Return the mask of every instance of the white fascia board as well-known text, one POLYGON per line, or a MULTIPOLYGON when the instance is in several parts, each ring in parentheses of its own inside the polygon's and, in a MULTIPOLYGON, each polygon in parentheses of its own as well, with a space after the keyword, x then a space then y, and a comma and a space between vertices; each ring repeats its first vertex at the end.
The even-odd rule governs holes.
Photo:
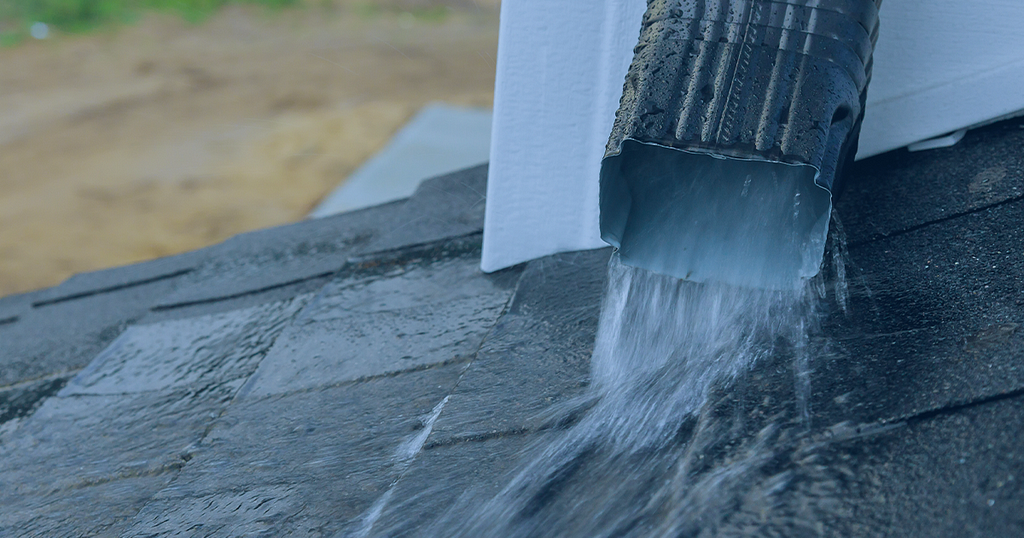
POLYGON ((647 3, 642 0, 514 0, 502 2, 482 264, 483 271, 492 271, 558 252, 606 247, 598 234, 598 176, 604 151, 647 3))
POLYGON ((881 6, 879 36, 874 53, 874 66, 859 144, 857 159, 864 158, 1024 111, 1024 11, 1024 2, 1017 0, 885 0, 881 6))

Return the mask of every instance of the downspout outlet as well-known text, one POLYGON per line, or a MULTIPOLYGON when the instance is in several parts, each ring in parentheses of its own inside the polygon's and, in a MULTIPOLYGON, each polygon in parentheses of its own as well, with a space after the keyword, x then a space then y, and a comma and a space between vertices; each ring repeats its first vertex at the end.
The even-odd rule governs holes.
POLYGON ((650 0, 600 173, 600 223, 602 239, 617 248, 623 263, 683 279, 771 289, 795 288, 818 273, 824 252, 832 205, 842 166, 854 156, 878 24, 876 0, 650 0))

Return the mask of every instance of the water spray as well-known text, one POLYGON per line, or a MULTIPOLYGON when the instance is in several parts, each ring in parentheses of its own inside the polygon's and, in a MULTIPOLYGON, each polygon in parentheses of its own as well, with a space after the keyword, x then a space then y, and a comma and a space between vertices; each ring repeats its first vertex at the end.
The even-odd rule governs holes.
POLYGON ((601 171, 600 218, 602 237, 618 249, 609 262, 609 280, 591 363, 591 381, 586 396, 562 410, 577 421, 538 446, 497 495, 462 512, 453 509, 430 533, 438 536, 605 537, 797 535, 830 509, 805 491, 837 491, 841 481, 826 472, 778 462, 807 460, 795 441, 811 429, 810 373, 825 344, 812 339, 825 286, 819 277, 840 170, 854 154, 877 28, 877 3, 871 0, 650 0, 601 171), (748 413, 729 393, 762 363, 787 364, 795 377, 789 409, 771 408, 771 413, 748 413), (768 519, 766 515, 784 505, 784 515, 768 519))

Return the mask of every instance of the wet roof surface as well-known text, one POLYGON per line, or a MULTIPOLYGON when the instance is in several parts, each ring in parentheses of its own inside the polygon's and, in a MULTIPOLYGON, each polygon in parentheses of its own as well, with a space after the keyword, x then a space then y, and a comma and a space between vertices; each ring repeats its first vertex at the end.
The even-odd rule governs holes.
MULTIPOLYGON (((486 166, 426 181, 411 199, 328 218, 255 232, 185 255, 77 276, 52 289, 0 299, 0 536, 294 535, 329 536, 357 533, 371 512, 379 515, 368 536, 414 535, 470 489, 483 494, 501 489, 522 454, 574 419, 550 414, 586 389, 610 249, 560 254, 485 276, 479 269, 486 166)), ((970 132, 958 146, 914 154, 894 152, 856 164, 836 209, 848 234, 850 305, 847 312, 832 304, 819 336, 830 344, 812 366, 811 428, 785 441, 775 463, 796 475, 824 475, 817 490, 782 495, 767 514, 736 505, 732 529, 793 528, 794 521, 847 535, 1000 536, 1024 534, 1024 233, 1024 122, 1018 119, 970 132)), ((752 432, 794 408, 794 374, 789 361, 766 360, 712 400, 722 426, 752 432)))

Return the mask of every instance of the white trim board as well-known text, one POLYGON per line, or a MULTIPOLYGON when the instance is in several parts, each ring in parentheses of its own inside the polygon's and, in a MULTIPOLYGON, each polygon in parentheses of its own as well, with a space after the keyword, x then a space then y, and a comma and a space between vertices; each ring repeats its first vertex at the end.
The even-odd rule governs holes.
POLYGON ((598 233, 598 179, 600 163, 611 128, 646 6, 644 0, 516 0, 502 2, 493 123, 483 245, 482 270, 492 271, 557 252, 605 247, 598 233))
POLYGON ((884 0, 880 13, 880 31, 874 54, 874 67, 859 145, 858 158, 864 158, 1024 111, 1024 1, 1011 0, 884 0))

